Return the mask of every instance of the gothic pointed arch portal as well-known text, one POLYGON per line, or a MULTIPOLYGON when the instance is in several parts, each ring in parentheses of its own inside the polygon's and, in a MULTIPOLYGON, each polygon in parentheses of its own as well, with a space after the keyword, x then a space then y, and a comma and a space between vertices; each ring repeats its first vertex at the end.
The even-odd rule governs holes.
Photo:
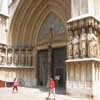
POLYGON ((65 47, 55 47, 57 46, 53 47, 53 46, 55 43, 58 44, 65 40, 65 29, 63 21, 55 14, 54 13, 50 13, 45 19, 42 25, 41 26, 38 36, 38 45, 40 46, 47 45, 47 48, 46 49, 38 50, 38 72, 37 70, 38 74, 38 81, 39 85, 47 85, 47 83, 50 77, 56 78, 56 76, 59 78, 57 84, 55 84, 59 87, 65 87, 66 75, 65 63, 64 62, 66 55, 66 51, 65 47), (49 43, 49 47, 48 45, 49 43))

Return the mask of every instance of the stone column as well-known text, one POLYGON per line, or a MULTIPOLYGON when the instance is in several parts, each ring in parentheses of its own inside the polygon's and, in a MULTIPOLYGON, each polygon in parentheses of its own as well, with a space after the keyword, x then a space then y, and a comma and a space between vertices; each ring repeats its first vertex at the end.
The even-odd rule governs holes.
POLYGON ((47 86, 49 86, 50 77, 53 77, 52 74, 51 70, 52 66, 52 49, 50 45, 48 47, 48 79, 47 86))
POLYGON ((32 77, 31 81, 32 79, 32 86, 36 86, 37 85, 37 81, 38 75, 37 76, 38 71, 37 73, 37 66, 38 68, 37 63, 38 65, 37 60, 37 56, 38 52, 36 47, 35 46, 32 50, 32 58, 33 56, 32 61, 32 68, 33 70, 31 75, 32 75, 31 79, 32 77))

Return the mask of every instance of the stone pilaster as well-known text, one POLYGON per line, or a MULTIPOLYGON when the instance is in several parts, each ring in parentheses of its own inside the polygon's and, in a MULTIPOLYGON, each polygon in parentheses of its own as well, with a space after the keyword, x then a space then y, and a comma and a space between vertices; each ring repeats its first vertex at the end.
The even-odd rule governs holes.
POLYGON ((37 55, 38 51, 37 53, 37 48, 34 47, 32 51, 32 65, 33 69, 31 74, 32 76, 32 81, 33 79, 32 83, 32 86, 36 86, 37 84, 37 55))

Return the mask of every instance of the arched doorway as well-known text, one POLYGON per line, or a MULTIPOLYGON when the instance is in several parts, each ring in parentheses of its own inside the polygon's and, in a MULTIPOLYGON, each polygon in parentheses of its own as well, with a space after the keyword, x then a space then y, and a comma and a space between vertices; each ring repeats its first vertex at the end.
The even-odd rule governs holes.
POLYGON ((38 44, 40 47, 40 50, 38 50, 38 81, 39 85, 47 85, 48 80, 50 76, 54 78, 56 81, 56 86, 59 87, 65 87, 66 77, 65 61, 66 54, 66 50, 65 46, 61 45, 59 47, 56 45, 60 45, 59 44, 64 42, 65 38, 65 30, 64 25, 60 18, 56 15, 52 13, 48 15, 45 20, 41 27, 38 38, 38 44), (49 49, 51 49, 51 55, 49 55, 49 49), (47 47, 45 49, 41 48, 43 46, 47 47), (49 60, 47 59, 51 59, 51 63, 49 60), (50 65, 50 69, 48 68, 50 65), (59 78, 59 79, 57 78, 58 76, 59 78), (51 75, 48 75, 49 74, 51 75))
MULTIPOLYGON (((32 67, 34 71, 33 72, 30 67, 30 73, 30 74, 32 86, 35 85, 36 87, 37 83, 37 78, 38 80, 36 73, 37 75, 37 67, 39 68, 39 64, 37 65, 37 60, 39 61, 39 58, 37 59, 37 51, 38 53, 38 58, 39 56, 41 58, 39 55, 39 53, 42 57, 43 58, 44 56, 39 52, 43 52, 41 50, 48 52, 49 47, 48 46, 50 43, 51 47, 51 60, 54 60, 52 55, 54 48, 59 48, 65 47, 66 44, 64 31, 64 22, 66 23, 68 19, 69 19, 71 14, 70 11, 70 7, 68 6, 68 8, 67 5, 68 5, 70 5, 70 0, 62 0, 58 1, 60 0, 36 0, 35 2, 32 0, 29 2, 26 0, 21 0, 12 17, 11 22, 10 28, 8 36, 9 45, 11 45, 15 50, 19 50, 18 53, 20 53, 20 49, 23 48, 21 49, 25 48, 24 52, 25 51, 27 54, 27 50, 30 49, 32 50, 32 67), (43 47, 44 45, 44 48, 40 48, 43 47), (65 3, 65 1, 67 2, 65 3), (32 75, 31 73, 32 71, 32 75), (54 13, 51 13, 52 12, 54 13), (58 46, 59 44, 59 47, 58 46)), ((48 76, 47 78, 43 76, 42 80, 46 78, 46 81, 41 83, 43 84, 47 84, 48 76)), ((26 74, 27 71, 27 69, 25 73, 25 71, 22 71, 21 75, 26 75, 24 79, 27 76, 26 74)), ((47 75, 48 73, 48 67, 49 63, 47 66, 47 75)), ((51 62, 51 68, 52 66, 53 61, 52 61, 51 62)), ((47 58, 44 58, 43 62, 47 58)), ((50 58, 50 56, 46 56, 49 58, 50 58)), ((16 58, 16 55, 13 57, 16 58)), ((53 73, 53 69, 51 72, 53 73)), ((15 53, 17 53, 16 51, 15 53)), ((21 66, 23 66, 22 64, 21 66)), ((20 69, 22 70, 24 69, 20 69)))

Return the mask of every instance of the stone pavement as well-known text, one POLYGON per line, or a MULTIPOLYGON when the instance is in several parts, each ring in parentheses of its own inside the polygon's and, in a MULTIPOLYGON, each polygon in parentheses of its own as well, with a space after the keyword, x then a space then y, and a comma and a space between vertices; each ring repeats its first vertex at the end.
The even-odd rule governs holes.
MULTIPOLYGON (((0 100, 46 100, 46 98, 48 95, 48 90, 42 87, 34 88, 19 87, 19 92, 17 93, 12 93, 12 88, 0 88, 0 100)), ((89 99, 85 99, 73 98, 66 95, 61 94, 58 92, 57 91, 59 90, 56 90, 56 100, 91 100, 89 99)), ((53 100, 53 99, 49 99, 52 100, 53 100)), ((52 98, 52 94, 51 97, 52 98)))

